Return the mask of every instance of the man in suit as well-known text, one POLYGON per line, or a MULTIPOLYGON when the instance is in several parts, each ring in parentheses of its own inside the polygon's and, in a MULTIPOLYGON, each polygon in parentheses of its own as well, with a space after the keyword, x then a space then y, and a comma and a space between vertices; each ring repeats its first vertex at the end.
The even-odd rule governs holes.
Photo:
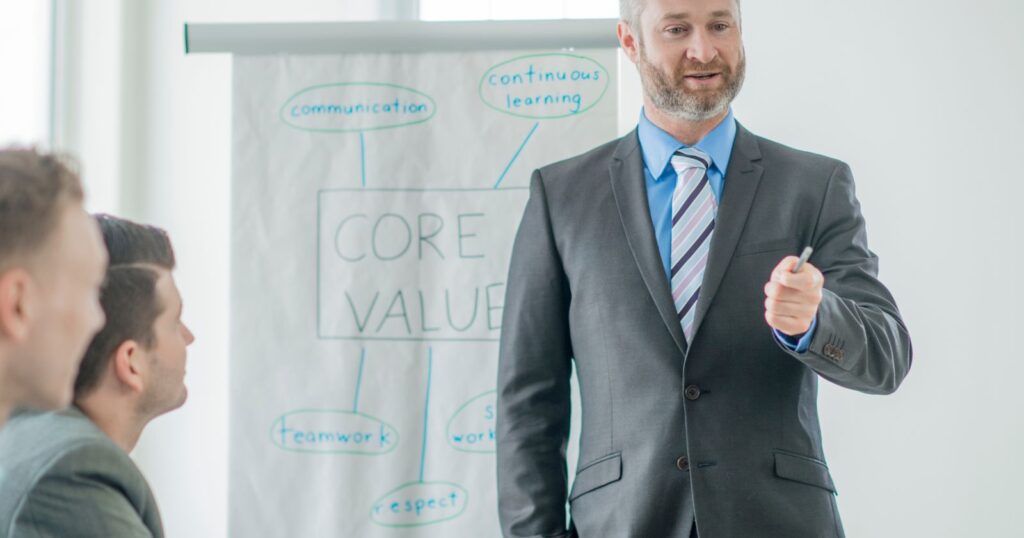
POLYGON ((119 537, 162 537, 164 532, 155 499, 144 477, 129 456, 146 425, 155 417, 181 406, 187 397, 184 382, 186 348, 194 338, 181 319, 182 301, 171 273, 176 261, 165 231, 104 215, 98 219, 111 258, 101 300, 108 322, 89 345, 74 384, 74 405, 61 413, 17 413, 0 436, 0 466, 5 467, 6 477, 0 484, 0 538, 88 536, 119 537))
POLYGON ((638 68, 644 88, 644 107, 637 129, 621 139, 536 171, 511 260, 498 371, 497 462, 500 518, 504 535, 518 537, 809 537, 844 536, 824 455, 816 406, 818 377, 864 393, 887 394, 897 389, 911 365, 911 343, 892 296, 877 279, 877 257, 870 251, 850 169, 840 161, 792 149, 754 135, 736 122, 729 105, 741 88, 745 66, 739 5, 735 0, 623 0, 618 33, 621 45, 638 68), (571 361, 576 362, 582 400, 579 466, 569 492, 565 454, 569 429, 571 361), (805 245, 814 246, 812 260, 795 273, 795 254, 805 245))
POLYGON ((59 156, 39 153, 32 149, 0 149, 0 428, 15 407, 54 409, 66 406, 71 401, 74 376, 85 347, 104 321, 98 298, 106 263, 106 254, 97 226, 83 208, 83 193, 78 175, 59 156))

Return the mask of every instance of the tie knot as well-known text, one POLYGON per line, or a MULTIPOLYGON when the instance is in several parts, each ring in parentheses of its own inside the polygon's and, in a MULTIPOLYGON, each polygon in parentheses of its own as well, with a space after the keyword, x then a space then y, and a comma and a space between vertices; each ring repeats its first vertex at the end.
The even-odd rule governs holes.
POLYGON ((678 149, 672 157, 671 162, 673 167, 678 174, 685 170, 696 168, 707 170, 711 163, 710 156, 696 148, 690 147, 678 149))

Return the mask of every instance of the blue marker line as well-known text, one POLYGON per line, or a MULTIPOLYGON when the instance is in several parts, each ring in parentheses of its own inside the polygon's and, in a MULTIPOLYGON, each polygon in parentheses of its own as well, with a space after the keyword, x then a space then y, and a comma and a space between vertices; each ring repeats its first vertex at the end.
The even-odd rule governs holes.
POLYGON ((366 170, 365 147, 365 142, 364 133, 360 131, 359 133, 360 141, 361 170, 361 177, 362 187, 366 187, 366 170))
POLYGON ((430 399, 430 390, 432 371, 432 348, 428 348, 428 373, 426 394, 424 408, 424 420, 421 455, 419 482, 423 483, 426 450, 427 442, 429 401, 430 399))
POLYGON ((366 353, 366 349, 362 348, 361 352, 359 368, 356 385, 353 406, 353 412, 358 412, 358 405, 360 393, 361 383, 364 368, 366 353))
POLYGON ((500 186, 506 175, 532 136, 539 126, 539 122, 537 122, 530 131, 502 173, 494 187, 496 190, 500 186))
POLYGON ((321 250, 319 245, 322 245, 321 238, 322 233, 321 230, 322 203, 323 193, 318 191, 317 200, 317 258, 316 262, 317 272, 317 297, 316 332, 318 340, 322 338, 321 309, 321 250))

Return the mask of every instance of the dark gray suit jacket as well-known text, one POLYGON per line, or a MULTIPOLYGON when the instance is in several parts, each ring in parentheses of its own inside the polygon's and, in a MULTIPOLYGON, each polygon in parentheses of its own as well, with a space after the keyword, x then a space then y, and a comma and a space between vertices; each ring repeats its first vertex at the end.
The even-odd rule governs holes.
POLYGON ((911 343, 892 296, 877 279, 877 258, 870 250, 849 167, 835 160, 795 150, 753 135, 741 126, 736 135, 696 313, 696 332, 689 346, 678 322, 653 230, 636 132, 580 156, 535 171, 530 198, 515 242, 507 288, 498 374, 497 459, 500 519, 505 536, 687 537, 695 520, 702 538, 770 536, 786 538, 843 536, 832 480, 824 458, 816 404, 818 377, 864 393, 883 394, 896 390, 911 366, 911 343), (826 275, 825 289, 810 350, 802 355, 777 344, 764 318, 764 286, 778 261, 806 245, 816 248, 811 260, 826 275), (567 489, 566 450, 570 412, 571 361, 577 367, 582 399, 579 465, 571 493, 567 489), (569 501, 572 521, 567 529, 565 503, 569 501))
POLYGON ((82 538, 163 537, 162 524, 155 500, 146 481, 130 457, 76 408, 57 413, 22 413, 12 418, 0 433, 0 538, 82 538))

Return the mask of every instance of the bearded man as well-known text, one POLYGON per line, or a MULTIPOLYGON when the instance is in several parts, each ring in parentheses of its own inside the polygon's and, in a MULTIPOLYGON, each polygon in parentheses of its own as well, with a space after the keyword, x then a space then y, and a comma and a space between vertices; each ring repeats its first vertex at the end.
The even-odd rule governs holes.
POLYGON ((645 101, 636 130, 591 152, 537 170, 513 251, 505 307, 498 373, 497 464, 499 511, 503 534, 512 537, 843 537, 833 482, 824 456, 817 410, 817 378, 868 394, 891 394, 911 368, 911 341, 891 293, 877 280, 878 258, 869 248, 850 168, 841 161, 793 149, 752 134, 735 120, 730 105, 743 84, 745 60, 738 0, 620 0, 619 43, 639 69, 645 101), (570 490, 565 456, 570 420, 570 376, 574 362, 579 377, 582 422, 579 462, 570 490), (814 247, 809 263, 798 264, 794 255, 807 246, 814 247))

